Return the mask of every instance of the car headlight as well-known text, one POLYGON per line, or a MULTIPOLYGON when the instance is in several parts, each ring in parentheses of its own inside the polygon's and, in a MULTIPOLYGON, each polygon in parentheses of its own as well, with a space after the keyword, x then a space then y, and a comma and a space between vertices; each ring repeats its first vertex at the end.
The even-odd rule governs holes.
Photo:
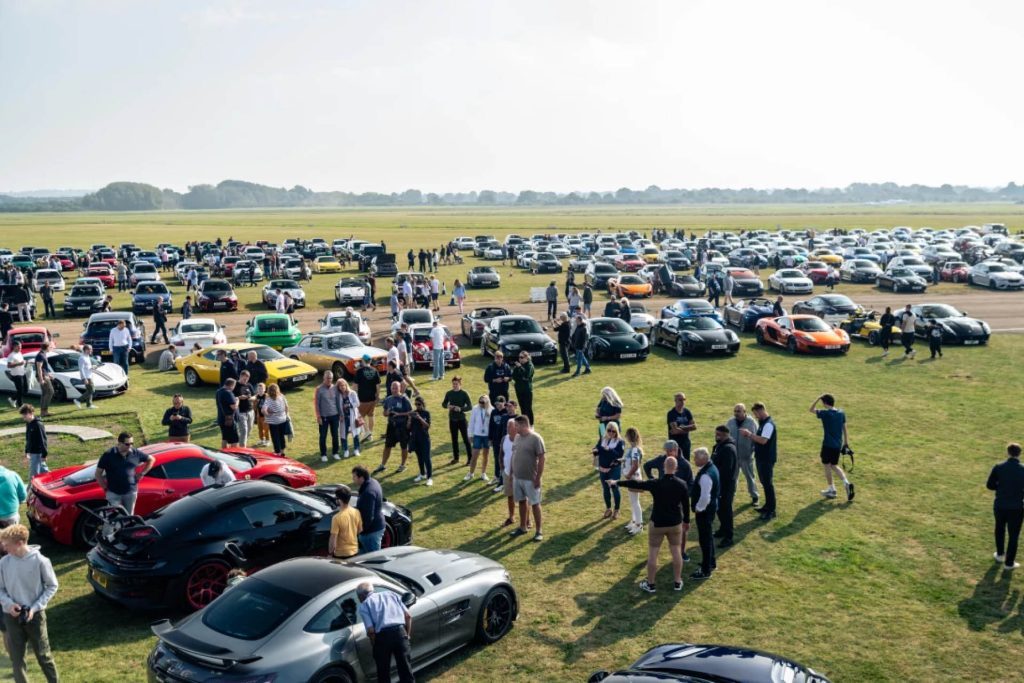
POLYGON ((520 345, 516 344, 513 344, 509 343, 511 344, 506 344, 505 343, 504 348, 509 351, 516 351, 520 349, 520 345))
POLYGON ((556 348, 554 342, 550 342, 550 341, 545 343, 543 348, 546 350, 552 350, 556 348))
POLYGON ((739 341, 738 340, 738 336, 732 331, 727 329, 726 333, 727 339, 731 342, 739 341))

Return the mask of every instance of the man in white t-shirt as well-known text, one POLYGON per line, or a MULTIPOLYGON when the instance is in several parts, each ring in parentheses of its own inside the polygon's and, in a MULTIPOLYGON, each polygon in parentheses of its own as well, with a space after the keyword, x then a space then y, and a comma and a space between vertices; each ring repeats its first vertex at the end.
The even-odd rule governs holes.
MULTIPOLYGON (((513 444, 518 432, 514 418, 507 422, 507 433, 503 438, 501 446, 502 478, 502 491, 507 498, 508 516, 502 526, 510 526, 514 523, 515 509, 512 468, 513 444)), ((497 459, 500 454, 495 454, 497 459)))
POLYGON ((95 408, 93 401, 94 386, 92 378, 93 368, 92 347, 87 344, 81 348, 78 360, 78 367, 81 378, 83 382, 83 389, 80 397, 74 400, 75 406, 82 409, 84 401, 86 407, 93 409, 95 408))
POLYGON ((444 347, 447 336, 445 330, 437 319, 434 319, 430 333, 430 337, 432 348, 433 376, 433 380, 443 380, 445 372, 445 352, 444 347))
POLYGON ((7 371, 11 378, 15 389, 15 398, 8 397, 8 400, 14 408, 20 408, 27 393, 27 378, 26 374, 27 366, 25 359, 21 351, 21 342, 15 341, 12 345, 12 350, 7 359, 7 371))
POLYGON ((236 478, 231 470, 218 461, 214 460, 203 467, 200 473, 200 478, 204 487, 228 483, 235 480, 236 478))
POLYGON ((430 290, 432 306, 434 311, 440 311, 438 302, 440 290, 440 282, 434 274, 430 281, 430 290))
POLYGON ((905 350, 904 359, 912 359, 916 353, 913 347, 915 339, 915 332, 917 320, 910 304, 907 304, 904 310, 898 318, 898 322, 901 332, 901 342, 905 350))

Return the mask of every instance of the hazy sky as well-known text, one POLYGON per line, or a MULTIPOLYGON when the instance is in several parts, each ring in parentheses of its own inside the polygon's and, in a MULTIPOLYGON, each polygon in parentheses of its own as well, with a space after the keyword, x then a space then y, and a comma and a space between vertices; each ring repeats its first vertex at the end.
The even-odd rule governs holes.
POLYGON ((229 178, 323 190, 613 190, 619 187, 726 187, 841 186, 855 180, 990 185, 1024 181, 1024 91, 1020 79, 1024 3, 881 0, 597 2, 547 1, 186 2, 0 0, 0 190, 98 187, 112 180, 138 180, 176 189, 229 178))

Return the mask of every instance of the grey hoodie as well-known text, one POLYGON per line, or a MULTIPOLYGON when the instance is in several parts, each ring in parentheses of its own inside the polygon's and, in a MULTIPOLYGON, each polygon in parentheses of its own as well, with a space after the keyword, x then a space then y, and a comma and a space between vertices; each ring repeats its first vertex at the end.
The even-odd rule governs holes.
POLYGON ((24 558, 9 554, 0 559, 0 604, 6 614, 13 605, 26 606, 37 611, 43 610, 57 591, 58 583, 50 561, 40 553, 38 545, 30 545, 24 558))

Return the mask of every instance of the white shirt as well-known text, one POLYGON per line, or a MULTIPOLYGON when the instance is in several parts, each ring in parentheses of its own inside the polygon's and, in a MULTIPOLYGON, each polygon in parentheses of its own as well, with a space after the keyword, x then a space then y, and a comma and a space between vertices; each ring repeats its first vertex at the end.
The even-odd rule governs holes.
POLYGON ((713 485, 709 476, 705 473, 698 478, 697 482, 700 489, 700 495, 695 507, 696 512, 703 512, 710 502, 710 496, 713 485))
POLYGON ((78 364, 80 375, 83 380, 90 380, 92 373, 92 358, 83 353, 79 355, 78 364))
POLYGON ((217 484, 226 484, 236 479, 232 471, 226 466, 222 465, 220 470, 216 476, 211 476, 209 473, 210 464, 206 464, 200 472, 200 478, 204 486, 211 486, 217 484))
POLYGON ((403 294, 407 297, 411 295, 413 291, 412 285, 408 279, 403 282, 402 288, 403 294))
POLYGON ((25 360, 23 354, 19 352, 13 352, 7 357, 9 373, 13 376, 24 376, 26 372, 25 360), (12 362, 20 363, 17 367, 11 367, 12 362))
POLYGON ((430 281, 430 285, 431 293, 435 295, 439 293, 440 281, 435 278, 430 281))
POLYGON ((396 344, 387 351, 387 363, 390 363, 391 361, 395 361, 396 365, 399 363, 399 351, 396 344))
POLYGON ((502 442, 503 460, 503 472, 505 476, 511 476, 511 464, 513 449, 513 439, 506 434, 502 442))
POLYGON ((489 412, 478 404, 472 409, 470 417, 469 430, 470 435, 477 436, 488 437, 489 433, 489 412))
POLYGON ((432 328, 430 334, 431 341, 433 350, 437 351, 439 350, 443 350, 446 338, 445 329, 439 325, 432 328))
POLYGON ((275 308, 277 313, 286 313, 287 311, 286 303, 283 291, 276 299, 275 308))
POLYGON ((900 328, 903 333, 912 333, 915 331, 916 317, 912 312, 904 312, 901 317, 899 322, 900 328))
POLYGON ((112 348, 118 346, 131 346, 132 342, 131 331, 126 325, 125 328, 114 327, 110 332, 109 337, 109 344, 112 348))

